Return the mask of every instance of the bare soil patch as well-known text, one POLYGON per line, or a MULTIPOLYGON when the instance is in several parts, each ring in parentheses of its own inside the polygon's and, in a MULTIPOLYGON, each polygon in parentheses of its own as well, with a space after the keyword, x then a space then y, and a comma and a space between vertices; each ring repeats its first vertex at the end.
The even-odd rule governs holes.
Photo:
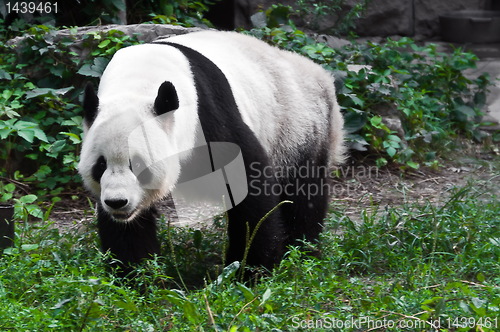
POLYGON ((398 170, 387 168, 381 169, 363 164, 354 164, 347 166, 349 169, 348 176, 335 180, 341 189, 340 195, 336 194, 333 198, 334 206, 345 207, 345 212, 352 220, 358 220, 361 210, 374 210, 378 208, 392 207, 416 203, 421 204, 430 203, 439 205, 449 198, 454 189, 470 185, 474 187, 479 193, 490 193, 500 198, 500 156, 493 151, 484 153, 468 154, 458 152, 440 168, 436 169, 424 168, 403 173, 398 170))

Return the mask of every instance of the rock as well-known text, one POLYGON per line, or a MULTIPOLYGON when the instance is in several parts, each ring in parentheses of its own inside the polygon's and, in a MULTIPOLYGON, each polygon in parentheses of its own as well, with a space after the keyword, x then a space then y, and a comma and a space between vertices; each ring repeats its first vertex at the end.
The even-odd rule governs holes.
POLYGON ((383 120, 384 124, 400 138, 404 142, 406 142, 405 137, 405 132, 403 128, 402 122, 400 118, 396 116, 388 116, 383 118, 383 120))
POLYGON ((484 9, 488 1, 484 0, 456 0, 434 1, 415 0, 415 10, 414 17, 415 15, 414 29, 417 34, 420 34, 428 37, 438 35, 440 34, 439 16, 446 13, 458 10, 469 9, 467 10, 484 9))
MULTIPOLYGON (((391 0, 377 0, 369 2, 366 10, 361 19, 358 20, 355 31, 361 36, 379 36, 402 35, 414 35, 413 22, 413 8, 411 0, 401 0, 397 1, 391 0)), ((351 0, 351 2, 357 3, 358 1, 351 0)))
POLYGON ((315 36, 315 39, 319 42, 327 44, 330 47, 334 49, 339 49, 345 46, 353 44, 347 40, 340 38, 328 35, 322 34, 315 36))
MULTIPOLYGON (((44 38, 51 43, 59 41, 66 38, 75 41, 68 46, 70 51, 78 54, 80 59, 86 59, 91 51, 84 46, 84 37, 90 33, 95 32, 107 32, 113 30, 118 30, 129 36, 136 36, 139 41, 150 42, 156 39, 161 38, 184 34, 192 32, 205 30, 200 28, 189 28, 178 26, 162 24, 135 24, 131 25, 108 25, 100 26, 80 27, 76 28, 76 33, 74 29, 66 29, 50 32, 44 38)), ((12 45, 17 46, 22 44, 24 40, 30 37, 29 35, 24 35, 7 41, 7 45, 12 45)))
MULTIPOLYGON (((200 28, 187 28, 179 26, 160 24, 135 24, 131 25, 106 25, 102 26, 80 27, 76 29, 76 33, 73 29, 65 29, 56 31, 53 37, 53 41, 58 41, 64 38, 70 38, 75 40, 75 44, 71 46, 71 50, 84 57, 85 52, 81 42, 84 36, 92 32, 107 32, 113 30, 121 31, 127 35, 132 36, 136 36, 141 41, 150 42, 160 37, 164 38, 169 36, 185 34, 191 32, 200 31, 205 30, 200 28)), ((29 35, 24 35, 10 40, 6 43, 9 45, 18 45, 27 38, 29 38, 29 35)))
POLYGON ((372 70, 372 66, 368 65, 347 65, 347 67, 348 71, 352 71, 358 73, 361 69, 365 69, 368 73, 372 70))

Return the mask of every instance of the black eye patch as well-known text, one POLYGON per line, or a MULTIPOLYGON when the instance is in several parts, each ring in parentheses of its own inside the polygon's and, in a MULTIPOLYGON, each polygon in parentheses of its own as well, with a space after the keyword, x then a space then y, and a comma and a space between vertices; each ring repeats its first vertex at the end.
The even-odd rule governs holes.
POLYGON ((130 167, 132 171, 135 175, 141 184, 145 185, 150 183, 153 177, 153 176, 150 170, 147 166, 143 159, 139 156, 135 154, 130 161, 130 167))
POLYGON ((100 182, 100 180, 104 172, 106 171, 107 167, 106 159, 102 156, 100 156, 92 168, 92 173, 91 173, 93 178, 96 182, 100 182))

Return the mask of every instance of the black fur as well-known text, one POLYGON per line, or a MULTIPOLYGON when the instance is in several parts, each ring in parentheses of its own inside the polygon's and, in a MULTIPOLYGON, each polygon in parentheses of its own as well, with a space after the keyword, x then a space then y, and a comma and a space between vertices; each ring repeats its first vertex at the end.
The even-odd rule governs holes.
POLYGON ((100 183, 100 180, 103 174, 106 170, 107 168, 107 164, 106 160, 104 156, 100 156, 92 168, 92 173, 91 173, 93 178, 96 182, 100 183))
POLYGON ((179 105, 179 102, 176 90, 171 82, 166 81, 162 83, 158 90, 158 93, 154 103, 154 110, 157 115, 161 115, 174 110, 178 109, 179 105))
POLYGON ((109 252, 113 255, 110 266, 117 271, 117 276, 122 277, 128 276, 133 270, 135 265, 145 259, 151 258, 155 254, 160 254, 160 244, 156 235, 157 230, 156 221, 157 213, 154 207, 141 212, 140 215, 131 222, 116 222, 103 208, 99 202, 97 206, 98 218, 98 231, 101 242, 101 247, 104 252, 109 252))
POLYGON ((295 170, 301 170, 301 174, 305 174, 308 176, 300 176, 300 174, 291 174, 287 179, 281 179, 280 184, 285 185, 291 182, 294 186, 294 191, 291 193, 284 190, 281 196, 281 200, 289 200, 294 202, 294 204, 283 205, 282 212, 287 224, 286 225, 289 236, 288 245, 301 245, 300 239, 313 243, 317 240, 323 227, 323 220, 327 214, 328 208, 330 183, 327 172, 328 158, 328 150, 326 146, 320 146, 318 147, 306 147, 304 152, 300 153, 301 158, 295 165, 295 170))
POLYGON ((98 110, 99 100, 97 95, 92 84, 87 82, 84 93, 83 105, 84 115, 84 119, 88 127, 90 127, 95 119, 97 115, 98 110))

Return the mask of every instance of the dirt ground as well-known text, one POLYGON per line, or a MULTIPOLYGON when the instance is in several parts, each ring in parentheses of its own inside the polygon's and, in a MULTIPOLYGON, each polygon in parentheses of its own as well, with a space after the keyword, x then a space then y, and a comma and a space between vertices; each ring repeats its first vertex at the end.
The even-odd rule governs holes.
POLYGON ((459 152, 437 169, 423 168, 419 170, 413 170, 404 174, 394 169, 377 169, 372 166, 366 174, 364 170, 367 166, 353 165, 349 166, 350 171, 349 176, 337 181, 344 187, 343 194, 334 196, 333 201, 334 205, 345 208, 345 212, 352 220, 358 220, 363 209, 375 209, 379 207, 396 207, 406 203, 419 203, 424 204, 428 202, 439 205, 446 201, 450 196, 453 189, 463 187, 469 184, 473 185, 479 193, 488 192, 500 197, 500 156, 497 152, 492 151, 488 153, 466 154, 459 152))
MULTIPOLYGON (((442 166, 436 169, 424 168, 403 173, 398 168, 391 168, 377 169, 370 161, 351 160, 339 170, 339 178, 334 179, 331 185, 332 203, 334 207, 342 209, 352 220, 358 220, 361 210, 370 208, 402 205, 404 203, 424 203, 428 201, 437 204, 444 201, 449 197, 451 189, 464 186, 472 182, 479 191, 491 192, 500 197, 500 154, 497 146, 486 147, 468 146, 463 151, 458 151, 447 160, 442 162, 442 166)), ((89 226, 95 214, 89 202, 95 203, 92 198, 81 195, 79 199, 73 200, 66 199, 56 204, 52 211, 50 219, 56 221, 54 225, 62 231, 89 226)), ((167 219, 175 219, 175 209, 172 201, 167 199, 159 207, 160 213, 165 214, 167 219)), ((194 222, 190 226, 203 224, 200 220, 196 220, 201 211, 188 211, 194 222)), ((210 206, 201 206, 200 210, 206 211, 210 206)))

